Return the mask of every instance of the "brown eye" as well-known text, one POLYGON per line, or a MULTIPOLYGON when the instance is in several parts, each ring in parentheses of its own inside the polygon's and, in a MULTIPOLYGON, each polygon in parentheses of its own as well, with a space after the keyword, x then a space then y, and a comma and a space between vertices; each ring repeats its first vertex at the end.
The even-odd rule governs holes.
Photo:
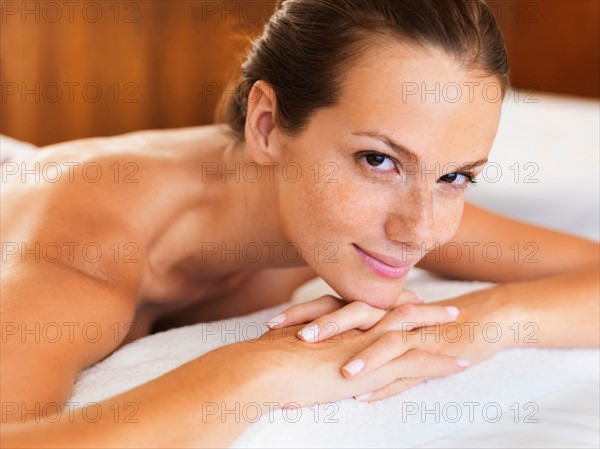
POLYGON ((386 171, 395 170, 396 166, 393 160, 388 156, 384 154, 378 153, 365 153, 361 157, 369 166, 378 168, 378 171, 386 171))
POLYGON ((440 178, 441 179, 446 182, 454 183, 454 182, 458 177, 459 175, 456 173, 452 173, 445 175, 440 178))
POLYGON ((370 154, 365 156, 365 159, 369 165, 375 166, 379 166, 380 165, 385 161, 386 157, 382 155, 378 154, 370 154))
POLYGON ((475 183, 474 176, 468 173, 450 173, 440 177, 440 181, 446 182, 455 186, 465 186, 470 183, 475 183))

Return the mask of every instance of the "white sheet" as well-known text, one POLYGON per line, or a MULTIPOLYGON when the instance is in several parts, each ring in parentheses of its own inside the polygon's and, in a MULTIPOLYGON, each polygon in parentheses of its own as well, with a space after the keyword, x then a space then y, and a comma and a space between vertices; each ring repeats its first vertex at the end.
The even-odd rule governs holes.
POLYGON ((599 240, 600 205, 600 101, 591 99, 544 93, 535 93, 528 99, 524 93, 516 94, 511 90, 504 103, 499 130, 485 170, 485 174, 475 188, 467 191, 468 201, 509 216, 535 224, 575 234, 595 240, 599 240))

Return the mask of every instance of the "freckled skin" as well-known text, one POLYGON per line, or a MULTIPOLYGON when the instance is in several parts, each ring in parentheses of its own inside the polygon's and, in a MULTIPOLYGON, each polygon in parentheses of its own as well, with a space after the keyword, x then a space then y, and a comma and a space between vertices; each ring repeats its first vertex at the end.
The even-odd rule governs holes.
MULTIPOLYGON (((278 186, 281 224, 288 238, 300 246, 308 264, 347 300, 362 300, 379 307, 388 307, 394 304, 403 286, 403 280, 385 279, 375 274, 360 261, 350 244, 355 243, 364 249, 406 260, 414 265, 432 246, 448 241, 457 230, 464 205, 464 190, 456 190, 438 180, 459 164, 487 158, 497 131, 501 101, 487 101, 481 89, 474 87, 469 99, 467 82, 484 84, 497 81, 474 72, 467 72, 442 52, 394 44, 373 47, 348 71, 340 104, 317 110, 305 132, 297 137, 278 136, 279 147, 272 149, 280 163, 298 163, 309 176, 304 176, 297 182, 281 182, 278 186), (372 150, 393 157, 397 155, 378 139, 349 135, 359 130, 370 130, 387 136, 415 152, 422 159, 402 176, 399 171, 385 175, 369 172, 369 165, 353 156, 360 151, 372 150), (460 101, 446 101, 441 95, 437 102, 435 96, 407 95, 405 82, 425 83, 427 90, 457 82, 463 89, 460 101), (331 162, 339 169, 333 178, 338 182, 326 182, 322 167, 331 162), (331 241, 336 245, 335 262, 326 264, 324 246, 331 241), (316 163, 321 169, 321 176, 316 183, 310 167, 316 163), (314 258, 316 242, 320 249, 319 257, 314 258)), ((481 170, 481 166, 474 170, 475 176, 481 170)))

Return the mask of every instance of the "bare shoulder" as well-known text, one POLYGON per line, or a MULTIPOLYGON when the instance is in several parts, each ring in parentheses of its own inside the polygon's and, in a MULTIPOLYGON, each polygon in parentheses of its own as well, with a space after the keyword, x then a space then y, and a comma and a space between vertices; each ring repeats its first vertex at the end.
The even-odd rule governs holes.
POLYGON ((161 228, 158 219, 168 220, 170 212, 176 213, 178 202, 184 203, 202 194, 203 183, 197 182, 198 174, 191 162, 194 158, 202 158, 204 153, 219 145, 218 134, 211 126, 170 130, 155 130, 134 132, 118 136, 83 139, 43 147, 29 158, 13 162, 11 166, 3 167, 2 210, 2 229, 8 234, 28 223, 36 222, 36 228, 63 232, 64 236, 77 237, 88 229, 93 235, 116 229, 130 231, 141 236, 151 234, 154 228, 161 228))

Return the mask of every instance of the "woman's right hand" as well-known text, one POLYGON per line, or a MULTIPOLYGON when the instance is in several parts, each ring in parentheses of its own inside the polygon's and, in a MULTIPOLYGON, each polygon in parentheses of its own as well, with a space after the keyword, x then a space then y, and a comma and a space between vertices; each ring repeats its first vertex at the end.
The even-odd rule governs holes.
POLYGON ((376 374, 354 383, 343 377, 339 370, 339 365, 361 349, 368 346, 362 331, 356 330, 345 332, 329 340, 319 343, 308 343, 301 340, 296 335, 300 326, 293 325, 284 328, 266 331, 261 337, 221 347, 205 355, 209 357, 220 354, 219 360, 225 362, 223 369, 236 369, 244 372, 249 376, 255 376, 264 389, 261 399, 267 402, 276 402, 275 408, 285 408, 286 404, 304 407, 319 403, 331 402, 351 397, 362 393, 381 381, 375 383, 375 377, 382 377, 376 374))
MULTIPOLYGON (((346 379, 338 368, 351 357, 374 342, 374 338, 371 334, 358 329, 351 329, 322 342, 310 343, 300 340, 296 334, 302 325, 292 325, 268 331, 259 338, 222 347, 212 352, 218 353, 231 363, 227 368, 243 370, 249 376, 256 376, 265 388, 262 397, 277 404, 273 408, 298 407, 306 407, 318 403, 326 403, 349 398, 382 388, 397 380, 398 372, 384 366, 357 379, 346 379)), ((407 378, 414 378, 418 376, 421 380, 448 375, 460 371, 453 358, 442 355, 427 355, 436 359, 436 363, 423 364, 423 357, 418 356, 419 350, 407 349, 404 367, 407 378)))

